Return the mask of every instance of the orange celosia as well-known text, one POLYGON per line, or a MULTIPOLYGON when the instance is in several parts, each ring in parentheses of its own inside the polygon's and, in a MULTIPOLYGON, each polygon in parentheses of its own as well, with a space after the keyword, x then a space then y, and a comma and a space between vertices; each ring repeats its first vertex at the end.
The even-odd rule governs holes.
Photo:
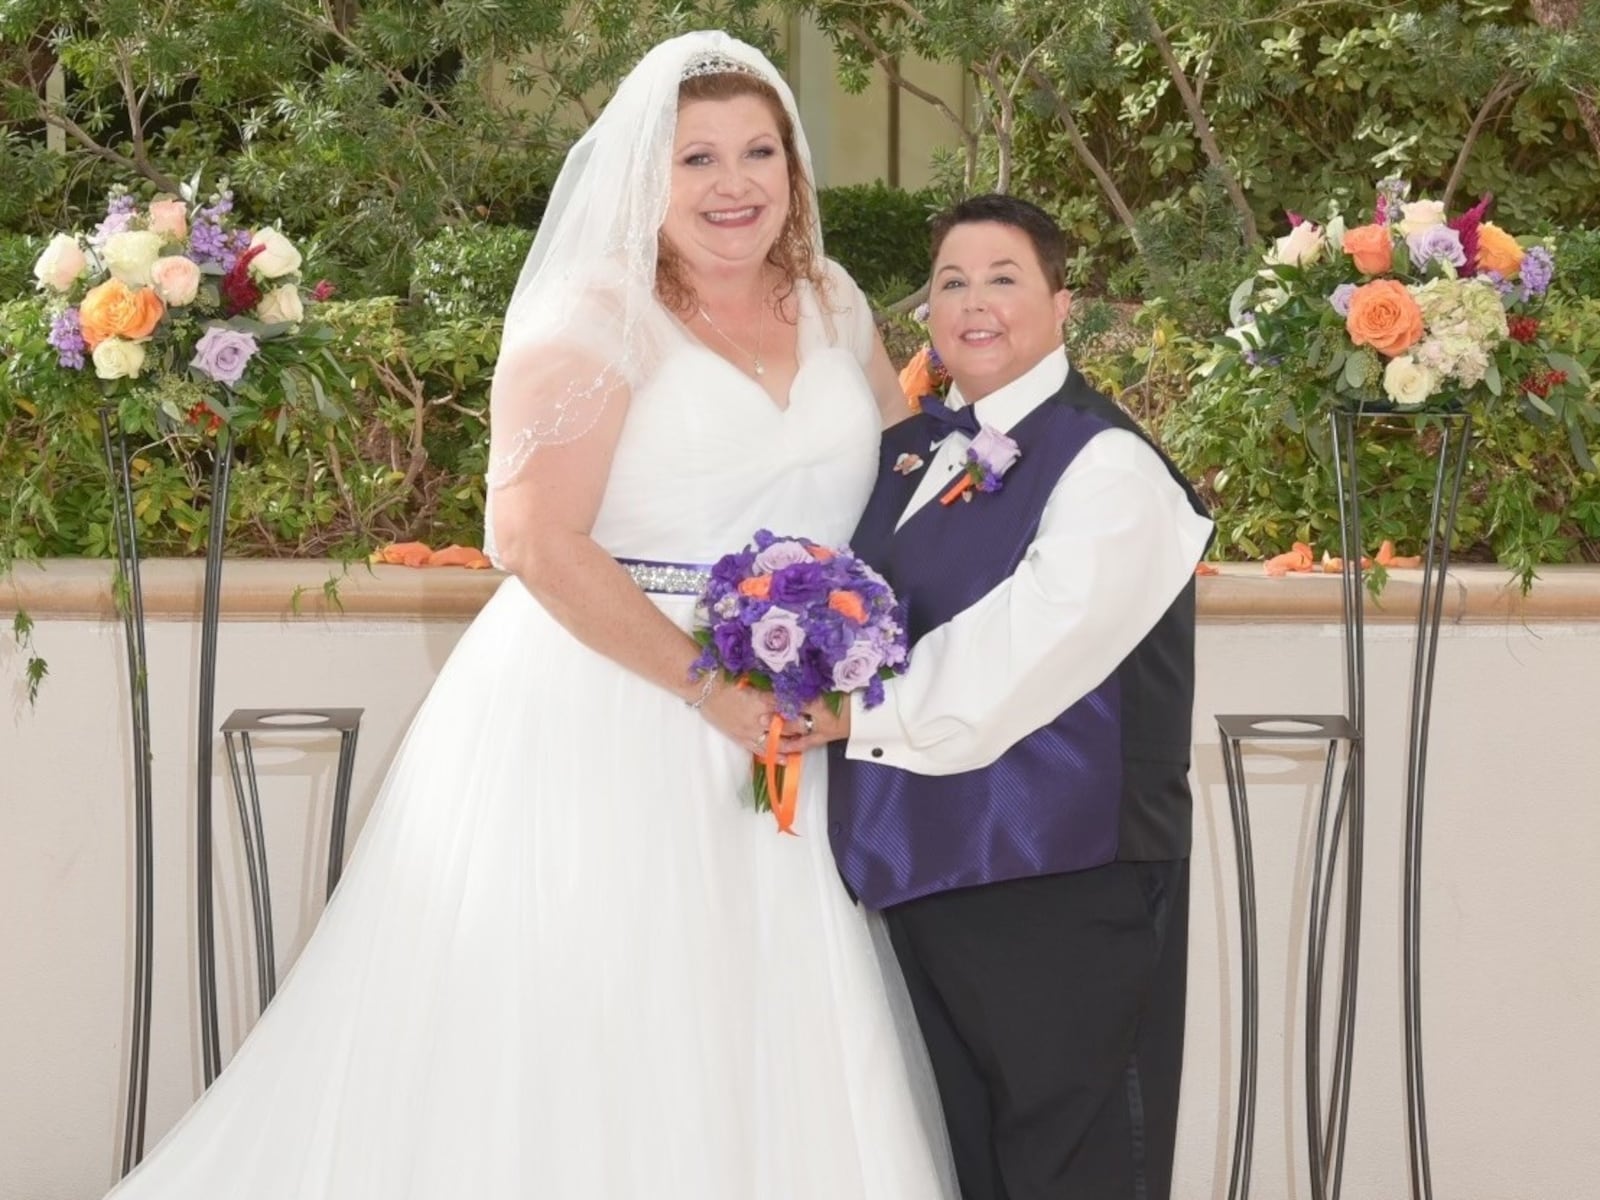
POLYGON ((1342 248, 1351 258, 1358 271, 1368 275, 1380 275, 1390 270, 1393 262, 1393 245, 1389 228, 1383 225, 1371 224, 1348 230, 1343 237, 1342 248))
POLYGON ((844 590, 835 590, 829 594, 829 608, 839 613, 857 624, 863 623, 866 618, 866 610, 859 596, 852 592, 844 590))
POLYGON ((79 316, 81 331, 87 346, 92 350, 108 338, 115 337, 137 340, 149 337, 165 313, 165 305, 152 288, 130 288, 119 280, 111 279, 90 290, 81 303, 79 316))
POLYGON ((1381 279, 1359 286, 1351 296, 1346 322, 1347 329, 1355 345, 1367 345, 1388 357, 1395 357, 1420 340, 1423 332, 1423 315, 1416 302, 1403 284, 1391 279, 1381 279))
POLYGON ((741 595, 758 599, 765 599, 769 597, 772 585, 772 578, 769 574, 748 578, 740 582, 737 589, 741 595))

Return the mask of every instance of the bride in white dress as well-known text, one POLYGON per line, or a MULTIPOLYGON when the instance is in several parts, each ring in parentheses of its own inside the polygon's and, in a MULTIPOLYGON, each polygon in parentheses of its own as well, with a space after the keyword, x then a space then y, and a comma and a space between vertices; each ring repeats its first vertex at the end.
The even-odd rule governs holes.
POLYGON ((955 1194, 926 1064, 892 1014, 901 983, 838 880, 825 837, 825 758, 808 756, 795 838, 748 808, 749 747, 767 718, 756 694, 689 680, 693 596, 666 593, 764 527, 838 544, 848 538, 873 481, 880 413, 897 405, 897 390, 859 289, 821 254, 807 152, 790 93, 764 56, 720 34, 688 34, 650 52, 569 157, 510 308, 493 398, 491 492, 499 560, 513 572, 459 643, 403 743, 339 890, 283 989, 215 1085, 115 1195, 121 1200, 928 1200, 955 1194))

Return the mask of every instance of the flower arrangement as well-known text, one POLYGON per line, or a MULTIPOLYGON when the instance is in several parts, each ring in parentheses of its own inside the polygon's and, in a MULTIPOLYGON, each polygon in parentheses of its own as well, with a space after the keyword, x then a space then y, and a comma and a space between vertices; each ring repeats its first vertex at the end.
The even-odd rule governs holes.
MULTIPOLYGON (((924 399, 931 396, 941 398, 946 394, 951 381, 947 368, 931 343, 925 343, 900 371, 898 377, 901 389, 912 412, 920 411, 924 399)), ((929 315, 929 305, 925 302, 917 307, 913 314, 913 320, 926 327, 929 315)))
POLYGON ((327 417, 337 412, 329 398, 329 383, 343 377, 327 346, 333 333, 309 314, 311 306, 331 295, 331 285, 322 282, 308 292, 302 288, 300 251, 275 226, 243 227, 234 216, 232 195, 226 188, 198 202, 198 177, 183 187, 183 197, 159 196, 143 204, 124 190, 113 191, 104 217, 92 233, 56 233, 35 264, 34 275, 43 294, 55 367, 93 377, 106 396, 148 395, 168 421, 212 430, 268 418, 283 428, 287 410, 306 397, 327 417))
POLYGON ((782 832, 792 832, 800 762, 776 754, 785 721, 797 719, 805 706, 820 700, 837 713, 848 694, 861 691, 869 708, 883 701, 883 680, 906 669, 909 645, 901 605, 882 576, 846 550, 832 549, 804 538, 779 536, 762 529, 746 549, 723 557, 714 565, 697 609, 696 639, 703 649, 692 670, 700 677, 719 670, 732 682, 772 692, 779 716, 769 728, 765 753, 757 758, 753 779, 757 812, 772 809, 782 832))
POLYGON ((967 451, 965 468, 957 482, 944 492, 940 499, 942 504, 948 505, 959 499, 970 501, 974 492, 993 493, 1002 490, 1004 475, 1020 457, 1020 450, 1014 439, 990 426, 982 425, 967 451))
POLYGON ((1372 221, 1353 227, 1335 210, 1322 225, 1290 213, 1291 229, 1266 252, 1258 270, 1238 287, 1229 305, 1232 325, 1207 371, 1216 378, 1242 368, 1266 395, 1284 399, 1299 421, 1309 421, 1333 405, 1351 410, 1424 412, 1512 403, 1533 421, 1562 421, 1568 428, 1573 451, 1587 469, 1593 470, 1582 432, 1600 416, 1590 398, 1590 380, 1582 364, 1545 338, 1540 312, 1557 267, 1548 246, 1512 235, 1486 219, 1490 196, 1452 219, 1436 199, 1408 200, 1408 186, 1399 180, 1380 182, 1372 221))

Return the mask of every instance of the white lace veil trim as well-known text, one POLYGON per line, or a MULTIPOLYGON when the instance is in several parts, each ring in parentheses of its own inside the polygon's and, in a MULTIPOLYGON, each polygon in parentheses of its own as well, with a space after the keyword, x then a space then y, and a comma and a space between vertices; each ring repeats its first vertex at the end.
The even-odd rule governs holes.
MULTIPOLYGON (((668 210, 679 83, 689 76, 735 71, 752 73, 774 87, 794 125, 798 165, 811 185, 811 160, 792 93, 770 61, 757 50, 716 30, 683 35, 655 46, 624 79, 601 114, 568 153, 507 309, 491 404, 488 479, 490 494, 522 477, 538 447, 571 442, 592 429, 610 398, 625 394, 650 375, 677 333, 655 296, 658 230, 668 210)), ((486 530, 486 549, 493 558, 491 517, 486 530)), ((811 230, 820 256, 820 231, 811 230)))

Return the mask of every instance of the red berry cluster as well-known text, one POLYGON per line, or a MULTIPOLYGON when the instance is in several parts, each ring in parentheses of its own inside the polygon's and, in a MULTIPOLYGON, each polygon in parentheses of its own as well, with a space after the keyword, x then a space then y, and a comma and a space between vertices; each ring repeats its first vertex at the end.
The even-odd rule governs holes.
POLYGON ((1532 343, 1537 337, 1541 325, 1537 318, 1523 315, 1512 315, 1507 318, 1510 337, 1520 343, 1527 344, 1532 343))
POLYGON ((1564 384, 1569 380, 1566 372, 1547 368, 1546 370, 1533 372, 1523 379, 1522 388, 1525 392, 1545 399, 1551 390, 1564 384))
POLYGON ((221 427, 223 422, 221 417, 205 403, 198 403, 189 410, 187 417, 189 424, 206 433, 216 433, 221 427))

